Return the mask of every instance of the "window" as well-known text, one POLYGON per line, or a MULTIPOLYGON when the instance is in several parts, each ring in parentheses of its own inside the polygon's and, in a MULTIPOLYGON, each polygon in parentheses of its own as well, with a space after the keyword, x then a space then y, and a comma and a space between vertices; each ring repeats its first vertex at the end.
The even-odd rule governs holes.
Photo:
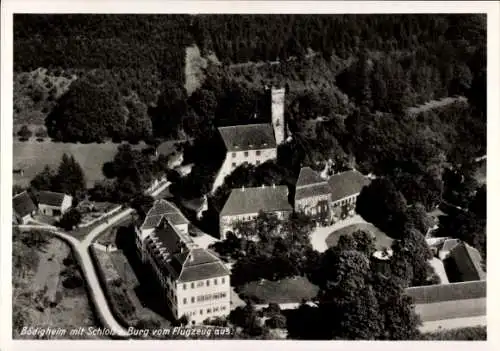
POLYGON ((235 168, 236 167, 236 163, 233 162, 232 164, 232 168, 235 168))
POLYGON ((193 281, 191 284, 191 289, 194 289, 195 287, 195 285, 193 281))
POLYGON ((223 312, 226 308, 226 306, 222 306, 221 309, 223 312))
POLYGON ((195 303, 195 298, 193 297, 191 297, 191 303, 195 303))
POLYGON ((237 157, 236 156, 236 152, 233 152, 232 155, 233 158, 237 157))
POLYGON ((217 285, 217 279, 214 279, 214 285, 217 285))
POLYGON ((197 287, 203 287, 203 281, 201 281, 197 283, 197 287))
POLYGON ((244 154, 245 157, 248 157, 248 153, 249 155, 248 151, 245 151, 244 154))
POLYGON ((207 314, 211 313, 211 309, 209 307, 207 310, 207 314))
POLYGON ((200 309, 200 315, 203 315, 203 311, 204 310, 200 309))
POLYGON ((183 298, 183 304, 187 304, 187 298, 183 298))
POLYGON ((219 308, 218 307, 214 307, 213 312, 214 310, 214 313, 219 311, 219 308))
POLYGON ((207 287, 210 286, 210 281, 208 280, 207 279, 206 284, 207 287))
POLYGON ((183 284, 183 290, 186 290, 187 289, 187 285, 185 284, 183 284))
POLYGON ((256 165, 260 165, 260 160, 256 160, 256 165))
POLYGON ((261 151, 259 150, 256 151, 256 156, 260 156, 261 155, 261 151))
POLYGON ((223 278, 225 277, 221 278, 221 283, 224 284, 225 282, 225 278, 223 278))

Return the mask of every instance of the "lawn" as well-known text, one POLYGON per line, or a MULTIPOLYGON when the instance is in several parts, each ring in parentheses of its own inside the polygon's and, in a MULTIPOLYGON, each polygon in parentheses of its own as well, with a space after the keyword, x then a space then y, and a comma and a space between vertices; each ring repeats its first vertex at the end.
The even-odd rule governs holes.
MULTIPOLYGON (((13 178, 13 183, 22 186, 27 186, 32 178, 38 173, 47 165, 56 170, 64 153, 72 154, 83 169, 87 180, 87 186, 91 188, 96 181, 104 179, 102 172, 102 167, 105 162, 112 161, 120 144, 112 143, 104 143, 100 144, 94 143, 88 144, 66 143, 58 143, 50 141, 38 142, 22 142, 15 140, 13 142, 13 169, 22 169, 24 172, 23 176, 15 174, 13 178)), ((133 147, 142 148, 147 147, 144 143, 133 147)))
POLYGON ((335 231, 328 235, 326 242, 328 247, 336 246, 339 239, 342 235, 349 235, 358 230, 361 230, 369 232, 375 237, 375 245, 378 251, 384 248, 390 248, 392 244, 393 239, 389 237, 383 232, 373 225, 369 223, 359 223, 350 225, 335 231))
MULTIPOLYGON (((12 277, 13 329, 12 334, 14 339, 33 339, 33 336, 21 336, 20 332, 23 326, 29 326, 73 329, 74 328, 96 326, 93 311, 78 267, 72 259, 68 259, 71 255, 71 249, 66 243, 57 238, 52 238, 42 233, 43 242, 32 241, 33 232, 26 232, 13 234, 13 264, 12 277), (68 280, 75 282, 77 284, 68 284, 68 280)), ((72 337, 67 336, 53 336, 54 339, 67 339, 72 337)), ((82 336, 78 338, 92 338, 88 336, 82 336)))
POLYGON ((257 281, 248 283, 239 289, 240 296, 250 298, 265 304, 274 302, 279 304, 284 303, 300 303, 303 299, 310 300, 317 295, 319 288, 310 282, 307 278, 301 277, 297 277, 293 278, 289 278, 274 282, 265 280, 262 283, 257 281))

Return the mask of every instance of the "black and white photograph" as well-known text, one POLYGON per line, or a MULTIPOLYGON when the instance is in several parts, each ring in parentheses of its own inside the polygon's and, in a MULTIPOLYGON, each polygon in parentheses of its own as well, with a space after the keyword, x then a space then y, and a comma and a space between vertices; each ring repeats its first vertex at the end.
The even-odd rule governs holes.
POLYGON ((2 219, 2 244, 8 240, 11 271, 2 266, 2 285, 8 284, 9 324, 12 340, 177 340, 262 340, 485 341, 491 338, 487 331, 487 132, 489 104, 499 101, 487 99, 489 74, 488 48, 490 18, 486 11, 426 13, 306 13, 279 13, 169 12, 166 6, 163 11, 143 13, 14 11, 11 15, 12 74, 1 78, 12 91, 8 111, 2 111, 2 160, 5 156, 4 141, 8 136, 10 165, 2 163, 2 219), (4 118, 12 122, 6 131, 4 118))

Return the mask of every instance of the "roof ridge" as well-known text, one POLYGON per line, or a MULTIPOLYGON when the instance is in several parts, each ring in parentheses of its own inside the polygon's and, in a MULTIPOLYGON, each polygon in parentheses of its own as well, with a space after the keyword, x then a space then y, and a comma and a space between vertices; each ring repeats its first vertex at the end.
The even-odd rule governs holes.
POLYGON ((26 191, 28 190, 25 190, 21 192, 15 195, 14 195, 13 199, 19 196, 24 194, 25 193, 29 196, 28 192, 26 191))
POLYGON ((219 129, 240 128, 238 127, 260 126, 271 126, 271 123, 252 123, 250 124, 242 124, 230 126, 222 126, 216 127, 219 129))

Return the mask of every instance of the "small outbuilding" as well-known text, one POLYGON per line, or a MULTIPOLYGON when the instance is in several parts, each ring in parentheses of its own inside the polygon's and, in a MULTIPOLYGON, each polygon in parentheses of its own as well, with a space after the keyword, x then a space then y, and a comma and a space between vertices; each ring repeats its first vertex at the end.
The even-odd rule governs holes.
POLYGON ((60 217, 67 211, 71 208, 73 199, 72 196, 62 193, 53 192, 49 191, 40 191, 37 196, 39 212, 44 215, 54 217, 60 217))

